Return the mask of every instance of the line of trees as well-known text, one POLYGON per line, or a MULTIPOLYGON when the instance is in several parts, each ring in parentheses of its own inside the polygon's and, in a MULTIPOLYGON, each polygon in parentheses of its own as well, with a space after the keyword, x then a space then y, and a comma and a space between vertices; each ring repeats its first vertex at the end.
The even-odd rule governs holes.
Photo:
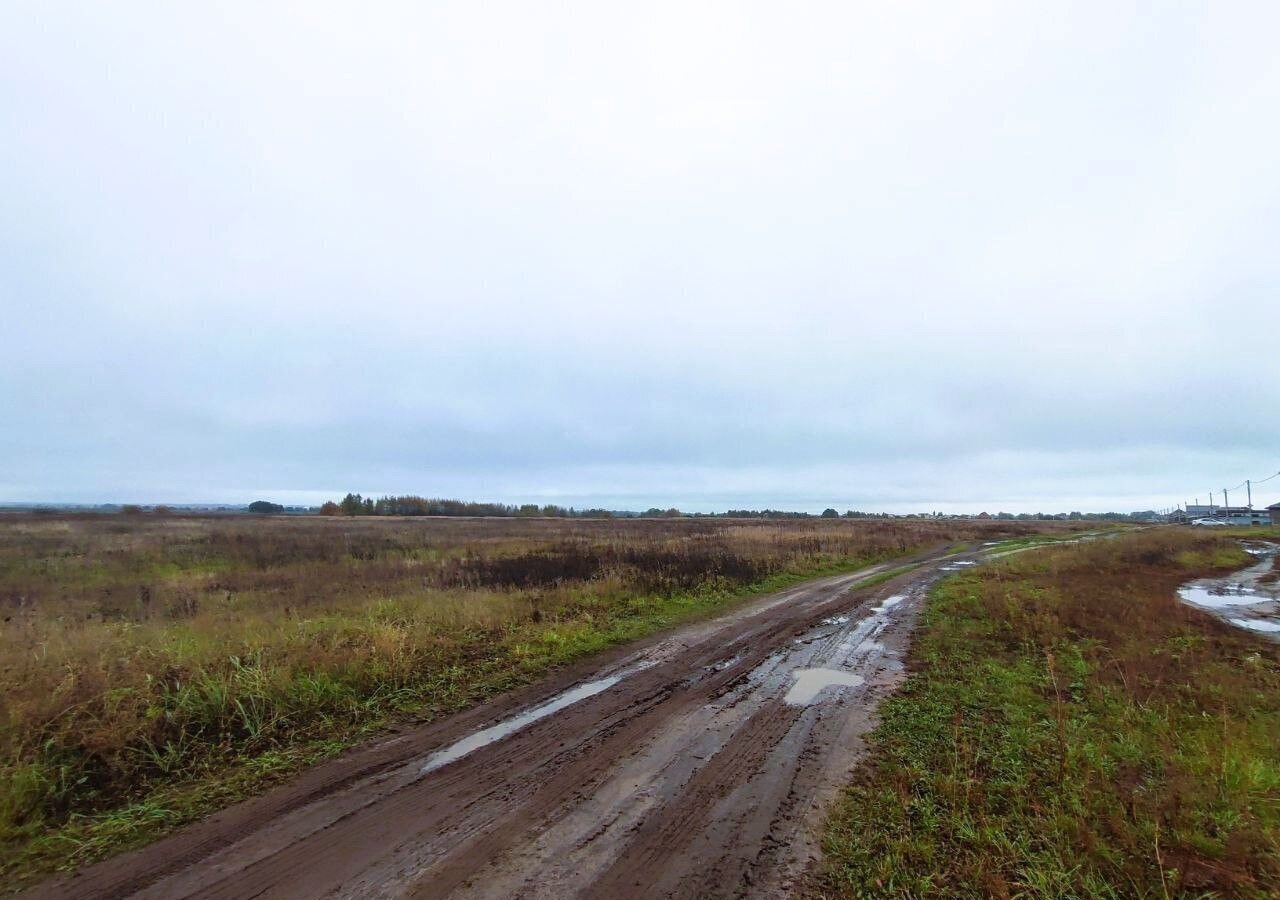
POLYGON ((722 514, 725 518, 748 518, 771 519, 791 519, 812 518, 811 514, 804 512, 798 512, 768 509, 759 510, 737 509, 731 509, 722 514))
MULTIPOLYGON (((578 509, 551 504, 544 505, 532 504, 515 505, 423 497, 415 495, 365 497, 358 493, 348 493, 341 501, 324 503, 319 511, 322 516, 404 516, 503 517, 611 518, 619 516, 634 518, 682 518, 690 516, 700 518, 800 519, 815 518, 812 513, 769 509, 757 510, 740 509, 717 513, 685 513, 676 508, 650 508, 642 512, 617 512, 600 508, 578 509)), ((826 509, 821 517, 868 518, 877 517, 892 518, 888 513, 876 514, 850 510, 840 515, 835 509, 826 509)))
MULTIPOLYGON (((319 510, 322 516, 404 516, 606 518, 622 517, 643 518, 737 518, 785 520, 815 518, 811 513, 769 509, 731 509, 721 513, 684 513, 675 508, 651 508, 641 512, 617 512, 599 508, 579 509, 551 504, 531 504, 516 505, 421 497, 416 495, 365 497, 357 493, 348 493, 341 501, 324 503, 319 510)), ((1129 513, 1073 513, 980 513, 977 518, 1011 520, 1056 519, 1061 520, 1100 519, 1118 521, 1144 521, 1155 514, 1148 511, 1129 513)), ((891 514, 848 510, 842 513, 828 507, 817 517, 851 519, 902 518, 891 514)), ((284 507, 259 501, 249 507, 254 512, 281 512, 284 507)), ((921 513, 907 517, 934 518, 936 514, 921 513)))
POLYGON ((427 498, 415 495, 364 497, 357 493, 349 493, 339 502, 328 501, 319 509, 322 515, 339 516, 446 516, 469 517, 491 516, 498 517, 553 517, 562 518, 585 517, 613 517, 613 512, 602 509, 577 509, 550 504, 545 505, 531 504, 515 505, 466 501, 438 498, 427 498))
POLYGON ((281 504, 265 500, 259 500, 249 503, 247 508, 250 513, 266 515, 282 514, 286 508, 281 504))

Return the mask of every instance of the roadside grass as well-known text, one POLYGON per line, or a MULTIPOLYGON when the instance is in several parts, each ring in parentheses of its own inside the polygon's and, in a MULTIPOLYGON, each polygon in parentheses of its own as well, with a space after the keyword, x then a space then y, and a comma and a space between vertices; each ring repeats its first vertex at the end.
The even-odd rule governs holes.
POLYGON ((1261 526, 1237 526, 1224 529, 1219 529, 1222 534, 1234 537, 1248 539, 1259 539, 1280 540, 1280 525, 1265 525, 1261 526))
MULTIPOLYGON (((0 634, 0 877, 12 890, 51 870, 67 870, 148 840, 246 796, 374 735, 395 722, 429 721, 541 678, 556 666, 810 578, 841 573, 941 543, 1000 535, 999 526, 801 525, 546 525, 542 534, 526 523, 484 529, 473 524, 355 523, 340 531, 329 521, 298 539, 296 521, 223 535, 207 523, 177 522, 178 538, 123 529, 108 521, 90 523, 88 536, 74 524, 0 535, 0 600, 5 614, 0 634)), ((870 580, 884 581, 910 567, 900 567, 870 580)))
POLYGON ((829 818, 825 835, 826 863, 808 891, 812 897, 1272 897, 1280 895, 1280 647, 1179 603, 1174 590, 1185 579, 1241 568, 1250 560, 1229 537, 1186 530, 1160 529, 1011 557, 946 579, 932 594, 911 656, 913 671, 900 693, 886 702, 865 763, 829 818))

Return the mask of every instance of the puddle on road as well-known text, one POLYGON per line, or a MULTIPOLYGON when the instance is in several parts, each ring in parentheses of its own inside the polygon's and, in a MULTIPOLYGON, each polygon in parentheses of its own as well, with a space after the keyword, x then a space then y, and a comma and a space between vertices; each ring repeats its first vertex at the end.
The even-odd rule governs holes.
POLYGON ((829 686, 856 687, 865 683, 865 678, 848 672, 825 668, 799 669, 792 673, 796 680, 784 698, 784 702, 790 705, 808 705, 814 702, 821 691, 829 686))
POLYGON ((1257 632, 1280 633, 1280 583, 1265 581, 1275 571, 1274 566, 1280 545, 1250 544, 1244 548, 1260 560, 1251 566, 1230 575, 1215 578, 1197 579, 1178 588, 1178 597, 1189 605, 1218 613, 1231 624, 1257 632))
MULTIPOLYGON (((1195 583, 1179 588, 1179 596, 1185 601, 1197 606, 1215 609, 1241 605, 1251 605, 1280 599, 1280 590, 1264 591, 1258 586, 1240 582, 1204 585, 1195 583)), ((1266 570, 1270 570, 1269 563, 1266 570)))
POLYGON ((1280 632, 1280 620, 1270 619, 1245 619, 1231 618, 1227 620, 1237 626, 1260 632, 1280 632))
POLYGON ((892 595, 882 601, 880 606, 874 608, 870 611, 876 615, 880 615, 884 613, 901 602, 906 599, 905 595, 892 595))
POLYGON ((1274 547, 1261 561, 1243 570, 1223 577, 1197 580, 1180 587, 1177 592, 1183 600, 1194 605, 1214 609, 1243 605, 1250 605, 1280 600, 1280 583, 1265 584, 1261 580, 1273 571, 1273 557, 1277 551, 1274 547))
POLYGON ((419 775, 424 775, 462 758, 476 750, 500 740, 564 709, 571 705, 599 694, 612 687, 628 676, 651 666, 654 662, 645 662, 607 677, 579 684, 544 703, 530 708, 497 724, 472 734, 427 757, 419 771, 419 775))

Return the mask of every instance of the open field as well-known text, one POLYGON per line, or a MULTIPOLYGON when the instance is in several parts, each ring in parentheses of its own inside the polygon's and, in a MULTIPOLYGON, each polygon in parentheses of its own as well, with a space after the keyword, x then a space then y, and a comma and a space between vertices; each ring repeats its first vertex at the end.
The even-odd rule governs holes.
POLYGON ((1011 556, 945 580, 929 598, 911 656, 913 673, 900 693, 882 706, 883 722, 871 739, 871 756, 827 823, 827 866, 810 891, 813 897, 1273 897, 1280 894, 1280 645, 1179 602, 1174 589, 1188 578, 1239 569, 1249 561, 1236 536, 1280 538, 1276 529, 1225 534, 1167 528, 1011 556))
POLYGON ((737 598, 943 544, 1023 536, 1035 531, 1089 527, 1087 523, 882 521, 574 520, 236 518, 14 517, 0 520, 0 698, 0 836, 4 872, 10 879, 56 866, 73 866, 162 832, 346 747, 397 720, 435 718, 537 678, 558 664, 720 608, 737 598))

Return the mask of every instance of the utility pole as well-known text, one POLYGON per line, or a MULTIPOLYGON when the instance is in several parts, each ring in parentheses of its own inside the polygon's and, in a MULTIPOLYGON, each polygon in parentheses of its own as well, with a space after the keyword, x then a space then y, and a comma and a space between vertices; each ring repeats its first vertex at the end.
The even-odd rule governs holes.
POLYGON ((1247 501, 1247 505, 1250 511, 1252 511, 1251 486, 1251 481, 1247 479, 1246 481, 1247 495, 1248 499, 1247 501))
POLYGON ((1224 487, 1223 491, 1224 501, 1224 517, 1229 519, 1229 502, 1228 491, 1224 487))

